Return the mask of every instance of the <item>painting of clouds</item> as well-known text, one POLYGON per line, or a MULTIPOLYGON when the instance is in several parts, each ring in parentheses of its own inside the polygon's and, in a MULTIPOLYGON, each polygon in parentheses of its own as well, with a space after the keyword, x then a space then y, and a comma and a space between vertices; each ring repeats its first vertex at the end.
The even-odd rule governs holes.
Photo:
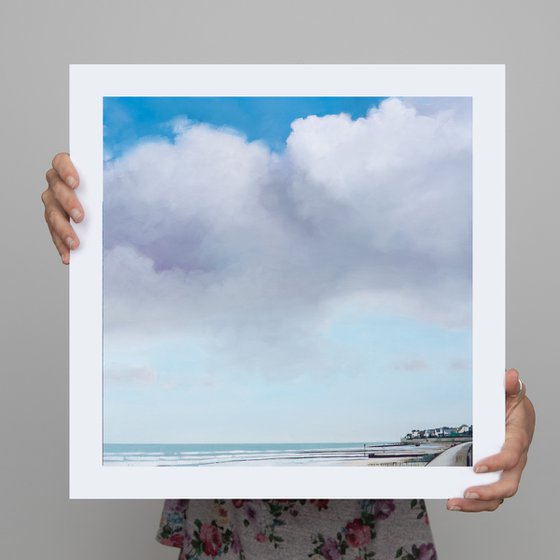
POLYGON ((472 441, 472 98, 272 97, 104 97, 103 270, 103 408, 104 464, 114 466, 176 466, 359 465, 424 466, 467 453, 472 441))

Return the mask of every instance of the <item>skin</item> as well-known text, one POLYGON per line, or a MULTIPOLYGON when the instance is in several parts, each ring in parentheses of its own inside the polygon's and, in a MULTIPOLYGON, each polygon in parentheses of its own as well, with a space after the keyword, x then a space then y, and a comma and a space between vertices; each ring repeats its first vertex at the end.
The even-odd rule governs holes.
MULTIPOLYGON (((505 443, 499 453, 481 460, 473 467, 476 473, 502 471, 500 479, 492 484, 471 487, 466 490, 463 497, 451 498, 447 503, 447 508, 452 511, 475 512, 496 510, 506 498, 514 496, 518 489, 522 473, 527 463, 528 452, 535 428, 535 410, 530 400, 526 395, 525 385, 521 385, 520 391, 519 374, 516 369, 507 369, 505 375, 506 425, 505 443)), ((68 265, 70 261, 70 252, 79 247, 79 240, 71 224, 82 222, 85 214, 76 194, 76 190, 80 185, 79 176, 68 153, 63 152, 55 155, 52 161, 52 167, 46 172, 47 187, 42 194, 42 200, 45 207, 45 219, 54 243, 64 264, 68 265)))
POLYGON ((64 264, 68 265, 70 261, 70 250, 76 249, 79 245, 79 239, 69 221, 71 217, 75 224, 82 222, 84 218, 84 212, 75 192, 79 185, 79 176, 67 153, 57 153, 52 160, 52 167, 45 173, 48 186, 41 196, 45 209, 45 218, 53 241, 64 264))

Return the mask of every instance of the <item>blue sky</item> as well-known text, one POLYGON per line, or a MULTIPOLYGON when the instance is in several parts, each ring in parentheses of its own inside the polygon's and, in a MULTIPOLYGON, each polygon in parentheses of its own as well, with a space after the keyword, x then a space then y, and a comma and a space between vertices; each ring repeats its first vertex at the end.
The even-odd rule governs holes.
POLYGON ((104 98, 104 147, 106 154, 104 215, 105 233, 104 418, 105 442, 172 443, 319 442, 395 440, 414 428, 471 423, 471 221, 470 108, 441 99, 431 100, 429 116, 402 100, 378 98, 104 98), (186 117, 190 126, 182 129, 173 125, 186 117))
POLYGON ((230 127, 244 134, 249 141, 259 139, 264 140, 274 151, 282 151, 290 131, 290 123, 297 118, 313 114, 320 116, 345 112, 349 113, 354 118, 364 116, 372 105, 376 105, 384 98, 356 97, 349 98, 331 97, 276 97, 258 98, 236 97, 195 97, 173 98, 143 97, 104 97, 104 121, 105 125, 104 144, 105 150, 114 158, 119 157, 131 146, 151 138, 166 138, 172 141, 175 136, 171 122, 178 117, 185 116, 195 122, 204 122, 220 127, 225 126, 230 127))

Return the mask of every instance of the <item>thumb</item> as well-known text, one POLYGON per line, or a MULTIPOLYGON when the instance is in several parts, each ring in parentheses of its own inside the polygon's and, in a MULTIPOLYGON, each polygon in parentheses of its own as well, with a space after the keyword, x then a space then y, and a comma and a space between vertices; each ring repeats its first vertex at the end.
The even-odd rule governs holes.
POLYGON ((519 373, 516 369, 512 368, 505 371, 505 391, 507 397, 517 397, 519 394, 522 388, 520 381, 519 373))

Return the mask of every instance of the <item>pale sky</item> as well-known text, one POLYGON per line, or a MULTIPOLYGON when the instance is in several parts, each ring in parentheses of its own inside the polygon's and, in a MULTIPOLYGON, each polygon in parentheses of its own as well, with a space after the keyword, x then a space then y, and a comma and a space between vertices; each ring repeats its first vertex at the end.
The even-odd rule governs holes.
POLYGON ((466 98, 393 99, 371 98, 106 98, 104 111, 105 165, 104 190, 104 430, 106 443, 368 442, 398 439, 412 429, 472 423, 471 374, 471 101, 466 98))

